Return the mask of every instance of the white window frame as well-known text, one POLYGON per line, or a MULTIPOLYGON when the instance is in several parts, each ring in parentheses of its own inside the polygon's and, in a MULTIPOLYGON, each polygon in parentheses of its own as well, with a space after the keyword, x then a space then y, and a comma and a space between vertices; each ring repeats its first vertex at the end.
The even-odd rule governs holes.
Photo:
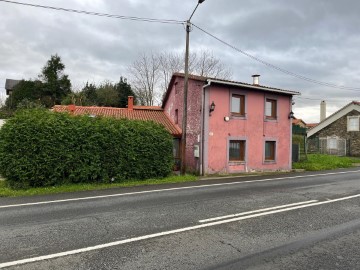
POLYGON ((359 131, 360 125, 360 116, 348 116, 347 119, 347 131, 359 131), (355 121, 355 126, 352 126, 351 123, 352 120, 355 121), (357 122, 357 127, 356 125, 357 122))
POLYGON ((336 150, 338 150, 338 137, 336 136, 332 136, 334 137, 327 137, 327 149, 336 150))

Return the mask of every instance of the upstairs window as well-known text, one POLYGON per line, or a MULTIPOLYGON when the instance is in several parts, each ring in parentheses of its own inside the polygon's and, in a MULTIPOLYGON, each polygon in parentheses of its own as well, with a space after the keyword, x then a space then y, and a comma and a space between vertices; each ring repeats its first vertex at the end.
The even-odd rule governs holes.
POLYGON ((348 120, 347 125, 347 130, 350 131, 359 131, 359 122, 360 116, 348 116, 347 119, 348 120))
POLYGON ((265 144, 265 161, 275 161, 276 147, 276 142, 274 141, 266 141, 265 144))
POLYGON ((231 101, 231 114, 237 116, 245 116, 245 97, 244 95, 232 94, 231 101))
POLYGON ((179 93, 179 89, 178 82, 175 82, 174 86, 175 88, 175 94, 178 94, 179 93))
POLYGON ((243 140, 230 140, 229 143, 229 161, 234 161, 232 162, 241 161, 245 161, 245 141, 243 140))
POLYGON ((265 115, 267 119, 276 119, 277 117, 277 100, 273 99, 266 98, 265 109, 265 115))
POLYGON ((178 124, 178 109, 175 109, 175 119, 174 120, 175 124, 178 124))

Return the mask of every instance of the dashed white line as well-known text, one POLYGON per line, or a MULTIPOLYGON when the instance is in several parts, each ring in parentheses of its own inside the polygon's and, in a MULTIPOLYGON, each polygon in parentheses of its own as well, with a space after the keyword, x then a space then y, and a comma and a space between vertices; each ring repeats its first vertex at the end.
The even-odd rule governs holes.
POLYGON ((199 220, 200 223, 202 223, 214 221, 223 219, 232 218, 240 216, 248 215, 256 213, 264 212, 268 211, 273 210, 284 208, 299 205, 309 204, 311 203, 318 202, 318 200, 309 200, 311 201, 307 201, 289 204, 266 208, 250 211, 234 214, 223 216, 216 217, 207 219, 199 220))
POLYGON ((146 235, 138 237, 117 241, 85 248, 84 248, 63 252, 47 255, 31 258, 8 262, 0 263, 0 268, 3 268, 18 265, 35 262, 51 259, 82 253, 101 249, 125 244, 158 237, 163 236, 204 228, 219 225, 253 218, 283 212, 304 208, 320 205, 327 204, 335 202, 347 200, 360 197, 360 194, 339 198, 331 200, 318 202, 290 207, 261 213, 250 215, 208 223, 187 227, 168 231, 146 235))

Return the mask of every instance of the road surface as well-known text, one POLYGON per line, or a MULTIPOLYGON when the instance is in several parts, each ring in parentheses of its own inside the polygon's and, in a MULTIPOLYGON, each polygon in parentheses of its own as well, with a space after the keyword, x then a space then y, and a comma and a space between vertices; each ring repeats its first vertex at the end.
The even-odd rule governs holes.
POLYGON ((226 178, 182 184, 97 191, 24 198, 0 198, 0 268, 13 269, 196 269, 360 269, 360 193, 360 168, 333 171, 253 177, 226 178))

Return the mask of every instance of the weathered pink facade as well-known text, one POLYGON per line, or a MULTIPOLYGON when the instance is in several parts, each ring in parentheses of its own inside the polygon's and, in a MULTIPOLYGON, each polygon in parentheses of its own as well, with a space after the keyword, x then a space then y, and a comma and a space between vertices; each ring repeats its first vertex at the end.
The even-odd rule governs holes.
MULTIPOLYGON (((297 92, 241 83, 219 80, 196 76, 190 76, 189 82, 188 99, 187 143, 186 148, 186 162, 188 170, 205 174, 262 171, 291 170, 291 132, 292 122, 289 116, 292 104, 292 95, 297 94, 297 92), (232 161, 229 157, 230 142, 242 141, 244 145, 244 158, 240 161, 232 161), (245 102, 245 114, 239 117, 232 113, 231 104, 232 95, 243 95, 245 102), (265 104, 267 98, 276 101, 276 119, 268 119, 265 115, 265 104), (273 141, 275 152, 273 160, 265 160, 265 141, 273 141), (214 111, 210 113, 209 109, 212 102, 216 105, 214 111), (196 151, 199 147, 199 155, 197 158, 196 151)), ((165 97, 163 105, 164 110, 176 123, 176 117, 180 128, 182 124, 183 106, 183 85, 184 79, 182 74, 174 74, 165 97)))
MULTIPOLYGON (((201 100, 203 81, 189 80, 188 102, 187 138, 186 152, 187 170, 191 172, 198 172, 201 168, 200 159, 195 157, 194 156, 194 146, 198 145, 200 148, 201 125, 201 100)), ((168 97, 167 102, 163 104, 164 111, 182 129, 183 105, 183 101, 184 81, 182 77, 175 77, 169 87, 168 92, 168 97)))

